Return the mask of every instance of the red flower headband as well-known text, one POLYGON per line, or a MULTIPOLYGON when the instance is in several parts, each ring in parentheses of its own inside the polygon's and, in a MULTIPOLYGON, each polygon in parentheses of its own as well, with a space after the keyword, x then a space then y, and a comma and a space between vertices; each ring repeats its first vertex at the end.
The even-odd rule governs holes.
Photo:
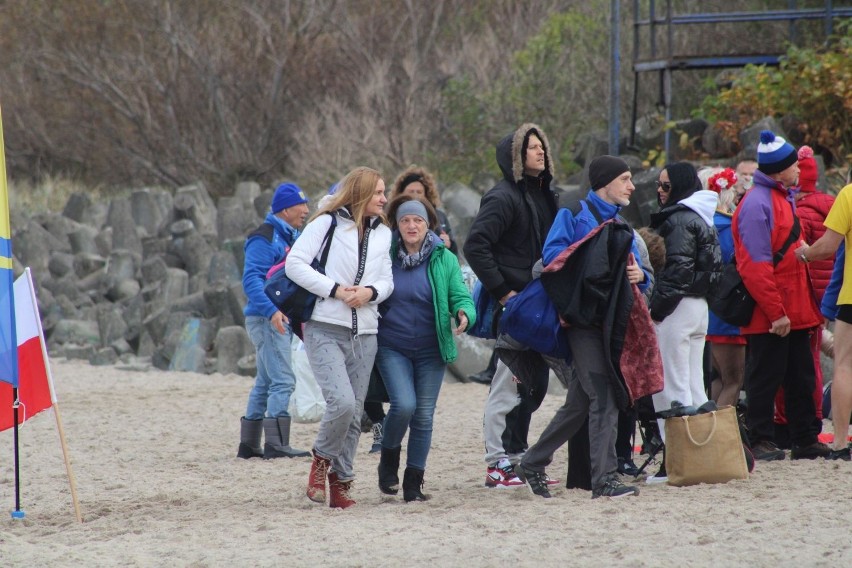
POLYGON ((737 182, 737 177, 735 171, 730 168, 725 168, 724 170, 712 176, 708 179, 708 188, 713 191, 719 193, 723 190, 732 188, 737 182))

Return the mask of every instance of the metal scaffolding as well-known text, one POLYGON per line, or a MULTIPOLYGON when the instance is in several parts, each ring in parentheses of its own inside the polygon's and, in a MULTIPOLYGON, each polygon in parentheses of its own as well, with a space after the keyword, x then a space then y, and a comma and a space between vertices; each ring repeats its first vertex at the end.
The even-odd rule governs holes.
MULTIPOLYGON (((852 17, 852 2, 844 1, 844 6, 835 6, 833 0, 825 0, 823 8, 798 8, 798 0, 787 0, 787 9, 780 10, 676 14, 672 7, 672 0, 633 0, 633 48, 632 65, 634 76, 630 139, 632 145, 635 140, 640 73, 655 72, 659 75, 659 101, 664 110, 666 124, 671 120, 672 84, 672 72, 681 70, 743 67, 747 65, 777 65, 784 52, 755 54, 715 54, 689 55, 677 53, 674 44, 675 29, 680 26, 700 24, 707 25, 752 22, 788 22, 787 40, 794 45, 798 40, 797 22, 804 20, 822 20, 826 40, 831 35, 836 20, 852 17), (645 29, 649 37, 649 43, 643 46, 640 37, 645 29), (640 17, 642 4, 648 7, 647 18, 640 17)), ((618 154, 620 137, 618 72, 620 68, 619 35, 621 0, 611 0, 611 76, 609 145, 611 154, 618 154)), ((664 142, 665 155, 670 155, 670 131, 666 128, 664 142)))

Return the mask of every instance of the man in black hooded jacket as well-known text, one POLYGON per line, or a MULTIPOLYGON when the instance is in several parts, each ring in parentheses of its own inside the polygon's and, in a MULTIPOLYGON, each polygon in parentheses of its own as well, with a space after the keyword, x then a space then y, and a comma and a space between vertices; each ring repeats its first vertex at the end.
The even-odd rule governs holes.
MULTIPOLYGON (((504 178, 483 196, 478 213, 473 223, 464 246, 465 257, 482 284, 499 303, 494 318, 495 330, 503 306, 508 299, 523 289, 532 278, 532 267, 541 256, 543 245, 557 212, 557 199, 550 187, 553 176, 553 164, 546 135, 538 125, 526 123, 502 139, 496 146, 496 158, 504 178)), ((545 365, 529 386, 517 384, 507 366, 501 362, 497 366, 486 403, 483 424, 488 468, 485 483, 486 487, 510 487, 524 485, 515 474, 513 464, 518 462, 528 447, 527 438, 531 415, 540 405, 547 390, 548 376, 545 365)))

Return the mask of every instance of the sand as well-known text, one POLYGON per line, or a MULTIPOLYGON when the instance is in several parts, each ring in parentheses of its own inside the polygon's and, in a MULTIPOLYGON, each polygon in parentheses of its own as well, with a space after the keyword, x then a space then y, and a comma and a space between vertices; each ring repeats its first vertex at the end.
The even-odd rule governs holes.
MULTIPOLYGON (((840 566, 852 564, 852 466, 847 462, 806 461, 759 464, 750 480, 685 488, 643 485, 639 498, 591 500, 589 492, 556 487, 552 500, 535 497, 526 489, 485 489, 481 419, 487 388, 477 384, 445 383, 439 402, 425 488, 430 502, 406 504, 400 498, 383 496, 377 489, 377 455, 368 453, 372 436, 363 435, 356 463, 355 507, 342 511, 310 502, 304 495, 309 459, 236 460, 239 421, 252 379, 235 376, 129 371, 55 359, 52 365, 84 522, 76 523, 52 410, 27 421, 21 432, 22 521, 9 518, 14 505, 11 431, 0 433, 0 497, 4 510, 0 522, 0 566, 455 566, 796 566, 840 566)), ((562 401, 550 394, 532 422, 532 441, 562 401)), ((293 446, 309 449, 318 424, 294 424, 293 446)), ((567 455, 563 448, 548 473, 564 479, 567 455)))

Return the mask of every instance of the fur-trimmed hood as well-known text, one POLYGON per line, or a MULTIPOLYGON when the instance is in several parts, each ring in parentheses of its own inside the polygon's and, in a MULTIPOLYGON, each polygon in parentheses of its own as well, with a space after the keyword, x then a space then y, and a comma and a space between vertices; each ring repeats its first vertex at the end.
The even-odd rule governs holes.
POLYGON ((518 129, 504 137, 496 146, 496 159, 505 179, 516 185, 524 179, 524 158, 522 154, 524 141, 530 133, 536 134, 542 142, 545 153, 545 170, 542 175, 546 176, 550 182, 553 178, 554 174, 550 143, 541 127, 533 123, 524 123, 518 129))

